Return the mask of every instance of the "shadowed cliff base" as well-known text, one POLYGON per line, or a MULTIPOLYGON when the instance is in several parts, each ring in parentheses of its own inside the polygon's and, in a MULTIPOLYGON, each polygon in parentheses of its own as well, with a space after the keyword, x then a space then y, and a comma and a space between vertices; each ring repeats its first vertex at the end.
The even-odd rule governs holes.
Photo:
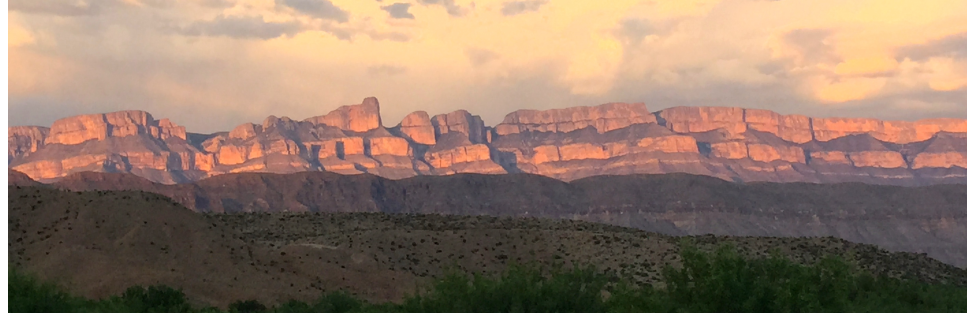
MULTIPOLYGON (((141 190, 164 195, 194 211, 223 213, 244 212, 351 212, 426 213, 466 215, 517 216, 589 221, 635 228, 670 235, 714 235, 797 237, 833 236, 854 242, 872 244, 894 251, 925 253, 946 263, 965 268, 966 252, 966 185, 939 185, 919 187, 884 186, 855 183, 831 184, 792 183, 734 183, 711 177, 681 174, 609 176, 592 177, 568 182, 531 174, 422 176, 398 180, 391 180, 371 175, 342 175, 325 172, 303 172, 286 175, 251 173, 221 175, 186 184, 168 185, 155 183, 133 175, 88 172, 71 175, 51 185, 66 190, 141 190)), ((10 171, 11 181, 32 182, 21 174, 10 171)))
POLYGON ((677 238, 628 228, 578 221, 507 217, 423 215, 368 213, 312 214, 282 213, 220 214, 197 214, 160 195, 137 191, 103 191, 71 192, 42 187, 9 186, 9 264, 39 276, 42 280, 59 282, 78 295, 95 298, 119 294, 129 286, 162 284, 183 289, 195 303, 222 306, 239 299, 255 299, 271 305, 293 299, 312 301, 324 292, 343 288, 373 301, 396 300, 429 278, 443 277, 443 269, 454 265, 469 273, 499 274, 510 263, 554 260, 596 265, 599 272, 653 285, 661 280, 664 264, 679 265, 678 247, 682 239, 707 251, 728 242, 746 257, 758 257, 778 250, 792 260, 808 265, 826 255, 849 256, 858 267, 874 274, 965 286, 965 271, 920 254, 887 252, 871 245, 857 244, 835 238, 782 238, 703 236, 677 238))
POLYGON ((500 124, 488 127, 480 117, 463 110, 431 116, 421 111, 411 113, 391 128, 381 122, 379 100, 371 97, 358 104, 343 106, 325 115, 299 120, 271 115, 260 123, 244 123, 226 132, 195 134, 167 119, 156 120, 150 113, 135 110, 67 117, 49 126, 20 126, 8 128, 8 167, 23 172, 37 181, 50 182, 74 173, 89 171, 131 173, 159 183, 183 183, 221 174, 247 172, 293 173, 307 171, 327 171, 344 174, 368 173, 392 179, 420 176, 465 173, 531 173, 567 181, 599 175, 657 174, 678 172, 712 176, 731 181, 805 182, 822 183, 852 182, 912 186, 966 182, 966 120, 954 119, 928 119, 909 122, 858 118, 825 118, 778 114, 772 111, 726 107, 674 107, 651 113, 643 103, 608 103, 596 106, 544 110, 519 110, 508 114, 500 124))

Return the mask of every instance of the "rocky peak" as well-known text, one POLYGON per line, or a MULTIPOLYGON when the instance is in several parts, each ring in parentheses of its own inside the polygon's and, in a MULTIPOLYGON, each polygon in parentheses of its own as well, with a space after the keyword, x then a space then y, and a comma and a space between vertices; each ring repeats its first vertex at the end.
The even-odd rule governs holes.
POLYGON ((458 110, 447 114, 441 114, 435 116, 430 120, 437 138, 439 138, 443 135, 453 132, 461 133, 466 135, 471 143, 487 143, 486 129, 483 121, 480 116, 474 115, 465 110, 458 110))
POLYGON ((236 127, 228 134, 229 138, 234 139, 246 140, 253 137, 257 136, 257 134, 262 132, 265 127, 251 123, 246 123, 236 127))
POLYGON ((278 117, 272 115, 265 119, 262 123, 262 129, 265 131, 277 130, 277 134, 288 137, 289 136, 297 136, 297 134, 293 134, 301 127, 300 123, 308 123, 295 121, 286 116, 278 117))
POLYGON ((185 127, 176 125, 168 120, 160 121, 153 119, 152 115, 144 111, 131 110, 100 114, 81 115, 62 119, 55 121, 51 128, 50 135, 45 139, 45 144, 62 144, 69 145, 81 143, 90 140, 100 140, 110 137, 123 137, 141 134, 147 134, 158 139, 164 139, 175 137, 186 140, 185 127))
POLYGON ((662 121, 664 125, 673 131, 681 133, 693 133, 706 132, 718 129, 723 129, 733 136, 744 133, 746 129, 744 109, 727 107, 673 107, 655 113, 662 121))
POLYGON ((416 111, 409 114, 402 120, 398 126, 400 132, 405 136, 417 144, 430 145, 436 144, 435 133, 435 129, 427 112, 423 111, 416 111))
POLYGON ((806 116, 798 115, 781 115, 775 112, 767 110, 744 109, 744 121, 749 129, 773 134, 784 140, 795 143, 805 143, 813 140, 813 135, 811 131, 811 118, 806 116))
POLYGON ((374 97, 369 97, 364 99, 361 104, 343 106, 323 116, 318 116, 306 119, 305 121, 315 124, 322 124, 337 127, 341 129, 356 132, 363 132, 382 127, 379 108, 379 101, 374 97))
POLYGON ((773 134, 782 139, 794 143, 803 144, 814 140, 824 142, 851 135, 866 134, 885 142, 901 144, 927 140, 939 132, 966 132, 966 121, 957 119, 942 119, 920 120, 915 122, 899 121, 885 121, 867 118, 813 118, 801 115, 783 115, 767 110, 747 109, 728 107, 673 107, 655 113, 659 119, 659 123, 678 133, 701 133, 721 129, 729 133, 732 137, 741 139, 744 132, 749 129, 773 134))
POLYGON ((351 174, 367 172, 388 177, 402 178, 417 175, 441 175, 466 172, 489 173, 524 172, 568 180, 597 175, 643 173, 687 172, 746 181, 875 182, 911 185, 960 182, 966 178, 965 120, 937 119, 912 122, 841 118, 812 118, 800 115, 783 115, 767 110, 714 107, 678 107, 650 113, 643 104, 610 103, 597 106, 538 111, 522 110, 510 113, 496 128, 486 127, 480 117, 463 110, 432 116, 419 110, 408 115, 393 129, 382 127, 377 99, 368 97, 360 104, 340 107, 326 115, 297 122, 286 117, 270 116, 259 123, 244 123, 230 131, 206 135, 192 135, 194 143, 173 139, 188 138, 184 128, 167 119, 155 120, 148 112, 130 111, 78 116, 59 120, 51 129, 31 126, 9 128, 8 166, 43 182, 81 171, 129 171, 156 182, 191 181, 214 175, 241 172, 286 172, 322 170, 351 174))
POLYGON ((495 131, 499 136, 527 131, 558 132, 564 133, 592 126, 602 133, 636 124, 656 122, 654 116, 650 114, 643 103, 608 103, 602 105, 590 107, 575 107, 540 111, 536 110, 520 110, 507 114, 500 125, 495 127, 495 131))
POLYGON ((35 152, 44 142, 50 131, 48 127, 32 126, 17 126, 8 128, 8 165, 15 157, 20 157, 28 153, 35 152))
MULTIPOLYGON (((160 120, 156 121, 155 126, 158 127, 158 134, 152 134, 156 137, 161 139, 174 138, 178 138, 183 140, 187 139, 185 127, 178 125, 166 118, 160 120)), ((154 132, 157 128, 150 126, 150 133, 154 132)))

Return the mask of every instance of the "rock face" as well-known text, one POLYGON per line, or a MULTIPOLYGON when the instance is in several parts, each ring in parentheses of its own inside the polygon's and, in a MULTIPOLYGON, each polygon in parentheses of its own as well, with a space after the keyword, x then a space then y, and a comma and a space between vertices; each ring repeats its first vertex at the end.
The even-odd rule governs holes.
POLYGON ((427 112, 417 111, 406 116, 399 125, 399 131, 407 138, 418 144, 427 145, 432 145, 436 144, 435 129, 427 112))
POLYGON ((54 122, 45 141, 45 145, 54 144, 73 145, 92 140, 103 140, 110 137, 122 137, 143 134, 159 139, 175 138, 186 139, 185 129, 172 123, 167 119, 156 121, 149 113, 142 111, 122 111, 104 114, 84 115, 61 119, 54 122))
POLYGON ((459 110, 446 114, 436 115, 431 121, 435 131, 436 136, 439 137, 454 132, 464 134, 472 144, 487 143, 486 129, 483 120, 478 115, 472 115, 468 112, 464 110, 459 110))
POLYGON ((244 123, 228 131, 209 135, 187 134, 184 128, 165 119, 157 120, 143 111, 127 111, 71 117, 56 121, 50 128, 30 126, 8 128, 8 166, 40 181, 50 181, 78 171, 128 172, 162 183, 187 182, 220 174, 246 172, 290 173, 304 171, 329 171, 345 174, 370 173, 389 178, 462 173, 533 173, 568 181, 598 175, 648 174, 678 172, 707 175, 734 181, 803 182, 857 182, 904 185, 921 185, 965 182, 966 172, 966 120, 934 119, 912 122, 846 118, 814 118, 798 115, 781 115, 772 111, 721 107, 676 107, 650 113, 643 104, 610 103, 597 106, 547 110, 521 110, 508 114, 498 126, 488 128, 480 117, 463 110, 431 116, 421 111, 411 113, 393 128, 382 125, 377 98, 365 98, 361 104, 343 106, 324 115, 301 120, 272 116, 259 123, 244 123))
POLYGON ((374 97, 370 97, 363 100, 362 104, 343 106, 325 115, 309 118, 305 120, 314 124, 319 124, 336 127, 343 130, 358 132, 364 132, 378 128, 382 126, 379 109, 379 101, 374 97))
POLYGON ((656 121, 653 115, 648 112, 646 106, 642 103, 627 104, 623 103, 609 103, 593 107, 577 107, 542 111, 532 110, 520 110, 506 115, 502 123, 495 127, 496 133, 501 136, 518 133, 535 131, 544 132, 568 132, 589 127, 593 127, 600 133, 622 128, 635 124, 652 123, 656 121))
POLYGON ((18 127, 12 127, 8 128, 8 165, 16 158, 23 157, 30 153, 36 152, 38 148, 44 144, 45 140, 51 130, 45 127, 31 126, 20 126, 18 127))

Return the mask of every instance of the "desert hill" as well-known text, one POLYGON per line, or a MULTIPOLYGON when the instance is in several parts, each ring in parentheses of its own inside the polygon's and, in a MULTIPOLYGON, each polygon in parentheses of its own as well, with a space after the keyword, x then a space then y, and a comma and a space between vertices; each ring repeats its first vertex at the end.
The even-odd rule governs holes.
POLYGON ((826 184, 800 183, 734 183, 711 177, 685 174, 598 176, 567 182, 532 174, 423 176, 394 180, 366 174, 344 175, 326 172, 302 172, 290 174, 241 173, 216 176, 192 183, 169 185, 155 183, 134 175, 87 172, 71 175, 53 184, 57 188, 76 191, 93 190, 140 190, 164 195, 194 211, 222 213, 247 212, 366 212, 509 216, 520 216, 589 221, 634 228, 668 235, 704 235, 795 237, 837 237, 854 242, 872 244, 894 251, 926 253, 934 258, 959 267, 966 267, 966 185, 938 185, 918 187, 881 186, 858 183, 826 184))
MULTIPOLYGON (((560 260, 593 264, 607 273, 629 276, 641 282, 653 284, 664 264, 681 264, 676 254, 679 238, 608 225, 576 221, 527 218, 356 213, 332 214, 197 214, 163 196, 139 191, 99 191, 73 192, 43 187, 9 186, 9 263, 48 280, 60 282, 77 294, 93 298, 119 293, 130 285, 162 283, 182 289, 199 304, 224 305, 233 300, 252 298, 271 304, 291 299, 310 300, 326 290, 345 288, 372 300, 394 300, 427 277, 436 277, 453 259, 466 272, 498 273, 509 261, 560 260)), ((727 241, 734 244, 747 256, 763 255, 776 248, 799 262, 810 262, 827 253, 853 256, 860 267, 878 274, 965 285, 965 271, 919 254, 891 253, 869 245, 857 244, 834 238, 737 238, 701 236, 687 239, 706 249, 727 241)))
POLYGON ((508 114, 500 124, 487 127, 481 118, 464 110, 431 116, 423 111, 411 113, 394 126, 386 127, 380 117, 379 100, 369 97, 360 104, 343 106, 325 115, 299 120, 271 115, 259 124, 245 123, 227 131, 210 134, 195 134, 167 119, 157 119, 145 111, 125 111, 69 117, 54 122, 52 126, 18 126, 8 128, 8 166, 39 181, 50 182, 80 171, 131 173, 159 183, 184 183, 226 173, 255 172, 286 173, 309 171, 326 171, 347 174, 368 173, 392 179, 461 173, 532 173, 566 181, 601 175, 654 174, 678 172, 712 176, 731 181, 805 182, 858 182, 912 186, 966 182, 966 120, 934 119, 910 122, 855 118, 824 118, 779 114, 772 111, 725 107, 674 107, 651 113, 643 103, 609 103, 597 106, 546 110, 521 110, 508 114))

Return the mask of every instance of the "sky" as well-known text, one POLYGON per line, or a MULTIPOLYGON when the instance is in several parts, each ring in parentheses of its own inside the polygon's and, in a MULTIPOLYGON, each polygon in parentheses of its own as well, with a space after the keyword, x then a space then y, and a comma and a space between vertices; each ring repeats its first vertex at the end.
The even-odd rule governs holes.
POLYGON ((342 105, 355 104, 372 95, 379 99, 384 126, 393 127, 408 113, 422 109, 432 115, 464 109, 483 117, 488 125, 498 124, 507 113, 520 109, 548 109, 616 102, 644 102, 651 111, 677 106, 731 106, 774 110, 778 113, 906 120, 941 117, 966 118, 966 2, 962 0, 903 1, 899 0, 612 0, 9 0, 9 125, 50 125, 54 120, 73 115, 137 109, 188 127, 187 131, 205 133, 227 130, 246 122, 259 122, 270 115, 300 119, 325 114, 342 105))

